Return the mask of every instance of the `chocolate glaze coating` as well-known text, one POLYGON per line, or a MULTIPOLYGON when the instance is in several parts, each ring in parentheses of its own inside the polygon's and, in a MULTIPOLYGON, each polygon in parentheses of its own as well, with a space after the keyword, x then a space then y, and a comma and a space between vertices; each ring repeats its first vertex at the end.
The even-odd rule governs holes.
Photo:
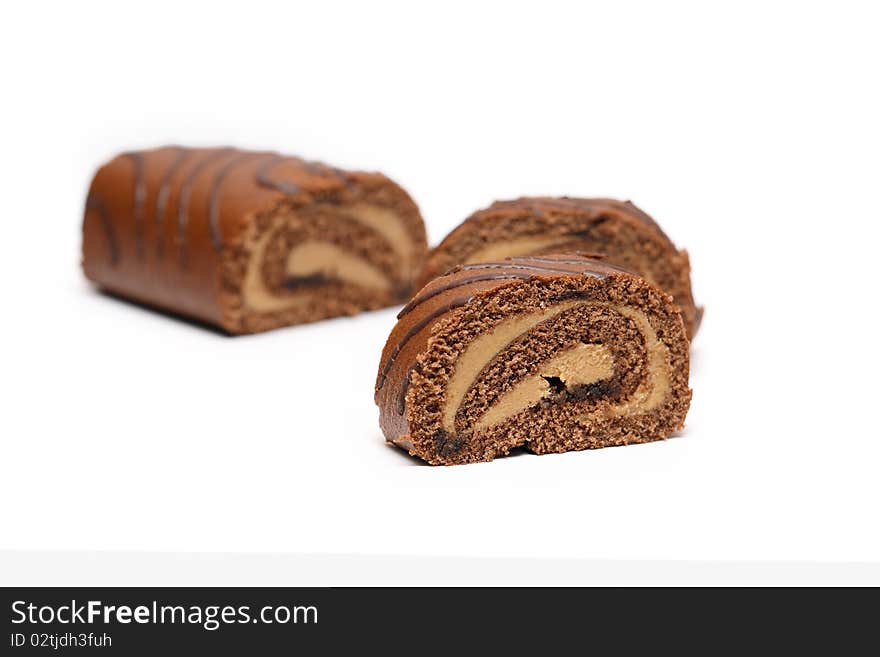
POLYGON ((330 166, 272 152, 252 152, 230 148, 190 148, 171 146, 153 150, 123 153, 101 167, 94 176, 87 196, 83 226, 83 267, 86 277, 114 293, 227 328, 221 300, 221 255, 240 246, 246 232, 260 214, 272 211, 281 204, 295 208, 320 200, 342 198, 353 186, 391 186, 411 203, 404 191, 380 173, 344 171, 330 166))
POLYGON ((594 259, 567 254, 509 258, 501 262, 483 263, 458 266, 446 274, 434 279, 419 291, 398 315, 399 321, 392 331, 383 350, 376 382, 374 399, 380 410, 380 424, 386 437, 408 435, 409 427, 405 412, 405 398, 411 372, 418 366, 417 358, 426 348, 434 327, 452 312, 470 302, 474 297, 515 281, 539 277, 557 277, 561 275, 579 275, 600 278, 616 274, 632 274, 626 270, 594 259))

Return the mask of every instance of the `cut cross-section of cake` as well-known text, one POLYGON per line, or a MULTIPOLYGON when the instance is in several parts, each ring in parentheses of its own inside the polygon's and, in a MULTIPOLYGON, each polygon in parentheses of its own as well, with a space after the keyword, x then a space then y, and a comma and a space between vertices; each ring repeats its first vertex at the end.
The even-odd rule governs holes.
POLYGON ((695 306, 691 290, 689 257, 686 251, 678 250, 654 220, 632 203, 600 198, 587 199, 534 197, 498 202, 474 213, 446 237, 430 254, 417 282, 418 288, 459 264, 486 262, 511 256, 534 255, 549 253, 572 253, 601 254, 603 260, 635 272, 673 296, 680 307, 689 336, 693 337, 700 323, 702 309, 695 306))
POLYGON ((382 429, 387 440, 432 464, 454 464, 491 460, 521 445, 539 454, 661 440, 682 428, 689 406, 689 344, 679 310, 669 295, 635 274, 593 259, 571 255, 545 255, 463 265, 429 283, 404 307, 383 351, 375 391, 382 429))
POLYGON ((90 186, 83 227, 83 265, 86 276, 110 292, 222 327, 230 333, 249 333, 403 303, 409 296, 416 271, 422 266, 427 248, 424 226, 416 205, 404 190, 382 174, 342 170, 328 165, 270 152, 252 152, 229 148, 185 148, 176 146, 121 154, 99 169, 90 186))

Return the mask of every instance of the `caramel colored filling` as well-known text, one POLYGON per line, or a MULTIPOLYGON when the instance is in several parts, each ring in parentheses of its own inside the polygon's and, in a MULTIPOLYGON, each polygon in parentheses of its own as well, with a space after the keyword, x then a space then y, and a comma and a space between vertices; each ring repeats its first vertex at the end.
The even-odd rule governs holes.
POLYGON ((557 378, 567 388, 574 388, 594 383, 611 377, 614 373, 614 365, 613 356, 606 346, 599 344, 581 344, 560 353, 543 363, 540 369, 540 374, 529 376, 517 383, 515 387, 503 395, 483 416, 476 424, 474 428, 480 430, 493 426, 533 406, 543 399, 551 395, 554 391, 548 379, 557 378))
POLYGON ((343 213, 354 218, 360 223, 372 229, 385 238, 402 261, 402 269, 409 270, 413 254, 411 246, 411 240, 406 231, 404 224, 396 214, 387 208, 362 203, 344 207, 340 209, 343 213))
POLYGON ((671 366, 667 347, 659 339, 643 312, 629 307, 621 306, 614 306, 615 310, 635 322, 643 336, 647 350, 647 374, 631 397, 626 402, 612 407, 611 414, 617 416, 648 412, 660 405, 670 391, 670 383, 669 378, 671 366))
POLYGON ((503 240, 489 244, 469 254, 465 260, 464 264, 494 261, 513 256, 529 255, 556 245, 561 245, 568 241, 565 237, 556 236, 554 237, 527 237, 508 240, 503 240))
MULTIPOLYGON (((450 433, 454 433, 454 420, 463 399, 482 369, 505 348, 520 336, 540 323, 574 307, 588 305, 607 305, 616 312, 634 321, 644 340, 647 351, 647 372, 635 391, 623 401, 604 408, 600 411, 610 416, 634 415, 649 412, 661 404, 670 391, 670 365, 668 349, 659 339, 644 313, 632 307, 584 302, 565 302, 539 312, 526 314, 502 321, 491 331, 474 339, 460 356, 447 386, 446 401, 443 413, 443 428, 450 433)), ((486 411, 473 428, 477 430, 490 428, 533 406, 554 392, 548 379, 558 379, 568 390, 595 383, 614 376, 614 362, 610 351, 605 345, 581 343, 546 360, 540 367, 538 373, 522 379, 486 411)))
POLYGON ((449 381, 446 391, 446 403, 443 416, 443 428, 449 432, 453 432, 455 415, 467 391, 482 369, 506 346, 541 322, 551 318, 560 313, 579 304, 575 302, 565 302, 541 311, 503 320, 490 331, 474 339, 456 361, 455 369, 449 381))
POLYGON ((292 278, 305 278, 316 276, 348 282, 360 286, 387 290, 390 286, 390 282, 382 272, 369 263, 331 243, 314 241, 308 241, 297 245, 287 254, 286 273, 292 278))
MULTIPOLYGON (((286 257, 285 272, 290 279, 317 277, 339 281, 374 290, 386 291, 391 288, 392 283, 384 272, 363 259, 331 243, 310 240, 294 246, 286 257)), ((266 285, 262 272, 262 265, 268 245, 282 227, 264 232, 253 245, 242 285, 243 304, 249 310, 255 312, 278 312, 305 304, 312 297, 312 293, 304 290, 299 292, 278 294, 266 285)), ((400 256, 403 269, 412 258, 412 248, 402 221, 395 213, 388 209, 365 204, 340 207, 339 212, 374 230, 388 241, 395 252, 400 256)))
POLYGON ((247 265, 242 287, 242 297, 243 305, 249 310, 256 312, 275 312, 284 310, 307 303, 309 296, 304 294, 278 296, 266 286, 262 273, 262 265, 267 247, 276 232, 271 230, 266 232, 254 243, 247 265))

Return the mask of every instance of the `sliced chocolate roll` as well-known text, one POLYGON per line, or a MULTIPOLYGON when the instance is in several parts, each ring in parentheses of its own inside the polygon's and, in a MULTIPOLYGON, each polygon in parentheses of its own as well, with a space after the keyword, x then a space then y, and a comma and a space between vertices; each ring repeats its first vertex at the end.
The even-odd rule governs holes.
POLYGON ((169 147, 122 154, 100 168, 94 177, 87 198, 83 230, 83 266, 86 276, 112 293, 222 327, 230 333, 249 333, 389 306, 406 300, 426 252, 425 229, 417 207, 404 190, 380 173, 353 172, 270 152, 250 152, 229 148, 197 149, 169 147))
POLYGON ((672 295, 680 307, 690 338, 695 334, 703 311, 695 307, 691 291, 689 258, 686 251, 679 251, 651 217, 631 203, 607 199, 545 198, 522 198, 517 200, 497 202, 488 208, 476 212, 445 238, 430 254, 417 282, 417 288, 459 264, 483 262, 511 256, 578 252, 601 255, 604 260, 624 267, 640 275, 672 295))
POLYGON ((672 298, 637 275, 592 259, 568 255, 513 257, 501 262, 462 265, 429 283, 404 308, 383 352, 374 394, 385 439, 434 465, 488 461, 521 445, 538 454, 638 443, 665 438, 682 427, 689 405, 689 345, 680 313, 672 298))

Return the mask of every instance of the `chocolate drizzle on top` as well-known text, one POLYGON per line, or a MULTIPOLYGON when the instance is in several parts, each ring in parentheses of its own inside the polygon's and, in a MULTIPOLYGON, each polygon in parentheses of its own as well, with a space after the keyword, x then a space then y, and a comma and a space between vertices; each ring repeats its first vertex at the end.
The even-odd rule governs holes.
POLYGON ((471 294, 466 294, 443 304, 411 327, 396 345, 380 374, 376 390, 381 390, 394 363, 402 350, 411 339, 434 320, 449 311, 465 305, 473 298, 471 294))
MULTIPOLYGON (((187 255, 188 225, 196 218, 190 216, 190 205, 197 183, 210 167, 217 166, 208 191, 206 214, 200 214, 199 219, 206 217, 208 236, 215 251, 220 252, 223 247, 220 203, 225 182, 235 168, 245 163, 261 160, 255 174, 256 184, 286 195, 295 195, 303 191, 299 184, 273 176, 273 168, 287 162, 315 177, 337 181, 348 188, 354 183, 347 172, 320 162, 285 156, 270 152, 244 152, 232 147, 209 149, 193 149, 172 145, 166 149, 174 154, 166 166, 160 168, 160 177, 155 186, 155 200, 152 209, 152 226, 147 226, 148 198, 152 198, 153 190, 148 188, 146 172, 152 151, 131 151, 122 154, 132 163, 133 187, 130 218, 126 212, 125 218, 133 223, 132 235, 138 259, 144 260, 147 228, 155 240, 155 256, 157 260, 163 260, 167 239, 166 222, 170 213, 175 223, 171 239, 178 252, 180 267, 187 267, 187 255)), ((111 215, 102 197, 92 193, 87 200, 87 208, 97 213, 109 247, 109 253, 113 265, 119 264, 122 252, 114 222, 120 218, 111 215)))
POLYGON ((590 261, 585 258, 577 259, 563 259, 546 257, 541 259, 528 257, 510 257, 507 262, 475 263, 458 266, 451 271, 435 280, 444 282, 434 286, 428 285, 412 299, 398 314, 397 319, 401 318, 425 301, 451 289, 471 283, 490 280, 515 279, 531 278, 535 274, 545 273, 556 274, 587 274, 596 277, 604 277, 601 271, 592 269, 577 271, 567 268, 528 264, 528 260, 551 264, 588 266, 590 261), (452 274, 475 269, 478 273, 456 279, 449 278, 452 274), (507 269, 520 270, 533 273, 522 273, 514 272, 502 274, 481 271, 507 269))
POLYGON ((219 197, 223 182, 232 169, 248 160, 260 157, 267 157, 267 153, 241 153, 233 158, 220 169, 215 176, 211 187, 208 206, 209 226, 211 240, 215 251, 220 252, 222 248, 222 242, 220 233, 219 210, 219 197))
POLYGON ((607 274, 601 271, 601 268, 609 269, 621 273, 633 274, 635 273, 625 268, 603 260, 596 262, 605 257, 604 254, 583 253, 575 259, 563 256, 512 256, 507 259, 516 262, 531 261, 535 262, 577 265, 583 267, 587 267, 581 273, 587 274, 596 277, 603 277, 607 274), (591 266, 591 261, 597 265, 596 267, 591 266))
POLYGON ((142 260, 144 253, 144 207, 146 196, 146 187, 144 173, 144 157, 143 153, 139 151, 125 153, 133 161, 133 171, 134 179, 132 209, 132 213, 134 224, 134 232, 136 251, 138 258, 142 260))
MULTIPOLYGON (((549 267, 541 265, 533 265, 528 263, 529 259, 523 258, 511 258, 504 262, 497 262, 475 263, 461 265, 460 270, 464 271, 484 269, 511 269, 531 271, 540 273, 565 274, 591 273, 587 272, 574 271, 570 269, 561 267, 549 267)), ((545 260, 543 262, 551 263, 566 264, 566 262, 561 260, 545 260)), ((582 264, 579 262, 569 261, 569 264, 582 264)))
MULTIPOLYGON (((585 276, 604 278, 610 273, 630 273, 623 269, 585 257, 559 256, 550 255, 537 258, 525 256, 508 258, 505 262, 475 263, 459 266, 427 286, 402 309, 397 318, 402 318, 426 301, 448 291, 476 282, 496 280, 527 280, 542 274, 585 276), (453 275, 468 271, 475 273, 457 277, 453 275), (543 263, 536 265, 531 262, 543 263)), ((438 318, 451 310, 464 306, 474 298, 472 294, 464 293, 439 306, 410 327, 397 343, 383 366, 377 381, 376 392, 382 389, 395 362, 409 341, 438 318)), ((407 371, 396 396, 396 409, 399 415, 405 414, 405 397, 410 385, 412 373, 418 369, 414 364, 407 371)))
POLYGON ((202 172, 211 164, 236 151, 232 148, 224 148, 211 153, 190 171, 183 183, 178 200, 177 244, 182 266, 186 264, 186 230, 189 218, 189 201, 195 181, 202 172))
MULTIPOLYGON (((526 280, 541 274, 584 275, 600 278, 607 276, 602 268, 608 266, 586 258, 577 259, 545 257, 540 261, 549 264, 559 264, 559 267, 528 264, 529 259, 530 258, 512 258, 504 262, 476 263, 460 266, 435 281, 435 285, 426 287, 404 307, 398 315, 398 319, 406 315, 426 301, 448 291, 476 282, 495 280, 526 280), (453 275, 465 271, 474 271, 474 274, 457 277, 453 275), (568 268, 564 265, 574 266, 578 269, 568 268), (509 270, 501 272, 497 270, 509 270)), ((467 304, 474 297, 468 293, 441 305, 416 323, 407 331, 394 348, 379 375, 376 388, 377 392, 382 389, 397 358, 408 342, 423 329, 440 316, 451 310, 467 304)))
MULTIPOLYGON (((478 272, 468 276, 462 277, 456 280, 454 284, 448 285, 438 285, 431 289, 425 288, 415 297, 398 313, 397 318, 400 319, 409 313, 418 306, 430 299, 456 287, 478 282, 496 280, 504 280, 514 278, 521 278, 521 276, 506 274, 478 272)), ((458 270, 457 269, 443 276, 448 276, 458 270)))
POLYGON ((163 254, 163 231, 164 219, 171 188, 170 182, 173 177, 193 152, 189 149, 180 147, 176 147, 178 151, 177 156, 170 166, 163 174, 159 184, 156 198, 154 223, 156 228, 156 245, 157 257, 161 258, 163 254))
POLYGON ((653 218, 628 200, 624 201, 607 198, 539 197, 524 197, 515 200, 497 201, 487 208, 474 213, 466 221, 479 221, 500 211, 511 210, 518 211, 518 215, 525 217, 530 216, 543 219, 547 218, 548 210, 559 212, 586 215, 592 226, 606 221, 616 215, 635 220, 654 229, 660 238, 669 245, 674 246, 653 218))
POLYGON ((295 195, 301 191, 300 187, 294 183, 286 181, 274 179, 270 175, 271 170, 277 165, 283 161, 298 161, 298 158, 276 155, 259 167, 256 173, 256 179, 258 184, 264 187, 276 190, 284 194, 295 195))
POLYGON ((319 176, 323 176, 328 174, 344 184, 344 186, 351 187, 351 181, 343 170, 337 168, 320 162, 304 161, 304 165, 309 172, 319 176))
POLYGON ((329 175, 335 178, 348 187, 352 186, 351 182, 345 172, 337 168, 318 162, 305 160, 301 158, 277 155, 258 168, 256 175, 257 184, 272 189, 288 195, 296 195, 303 191, 301 187, 295 183, 278 179, 271 176, 271 171, 283 161, 294 162, 311 174, 315 176, 323 177, 329 175))
POLYGON ((507 259, 515 262, 520 261, 530 261, 547 263, 570 264, 583 265, 583 258, 587 257, 597 259, 604 257, 602 254, 585 253, 576 259, 564 259, 556 257, 526 256, 509 256, 507 259))
POLYGON ((106 240, 110 259, 110 264, 115 267, 119 263, 120 255, 116 234, 105 204, 102 198, 96 195, 89 195, 86 202, 86 207, 87 211, 92 211, 98 214, 100 224, 106 240))

